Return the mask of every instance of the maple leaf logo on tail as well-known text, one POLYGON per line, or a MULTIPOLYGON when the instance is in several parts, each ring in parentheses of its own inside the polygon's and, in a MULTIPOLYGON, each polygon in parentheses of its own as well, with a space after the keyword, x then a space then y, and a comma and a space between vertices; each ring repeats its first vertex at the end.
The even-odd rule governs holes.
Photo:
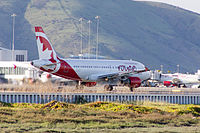
POLYGON ((35 31, 38 48, 39 56, 40 59, 50 59, 50 62, 51 60, 54 64, 56 62, 57 58, 57 57, 56 53, 47 37, 42 28, 43 27, 35 27, 35 31))
POLYGON ((59 70, 60 66, 59 59, 57 55, 56 54, 56 53, 47 37, 42 28, 43 27, 35 27, 35 31, 37 43, 39 56, 39 59, 48 59, 48 61, 52 62, 53 65, 55 62, 55 66, 54 64, 50 69, 51 72, 57 72, 59 70), (56 67, 53 67, 54 66, 56 67))

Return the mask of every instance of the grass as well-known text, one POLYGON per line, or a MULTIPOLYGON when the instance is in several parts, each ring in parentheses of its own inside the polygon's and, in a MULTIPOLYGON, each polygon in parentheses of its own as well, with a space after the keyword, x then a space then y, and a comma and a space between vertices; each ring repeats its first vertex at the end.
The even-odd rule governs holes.
POLYGON ((183 132, 187 130, 191 132, 198 131, 200 124, 200 120, 197 114, 199 112, 200 106, 194 105, 179 105, 163 104, 161 107, 161 103, 151 103, 153 102, 135 104, 137 103, 123 103, 125 104, 120 103, 98 102, 82 104, 72 104, 53 101, 46 104, 38 104, 18 103, 10 104, 0 103, 0 130, 3 132, 87 132, 85 131, 92 132, 120 132, 143 132, 147 131, 152 132, 162 132, 166 131, 173 132, 183 132), (175 108, 171 108, 172 105, 175 108), (170 106, 170 109, 166 108, 170 106))

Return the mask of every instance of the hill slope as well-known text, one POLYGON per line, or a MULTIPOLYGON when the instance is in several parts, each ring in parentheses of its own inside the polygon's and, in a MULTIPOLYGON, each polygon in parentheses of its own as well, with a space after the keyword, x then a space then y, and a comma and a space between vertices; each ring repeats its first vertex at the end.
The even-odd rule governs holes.
POLYGON ((0 30, 1 28, 0 37, 0 46, 6 48, 10 49, 11 48, 12 40, 12 28, 13 20, 11 16, 11 14, 13 14, 14 13, 18 15, 15 18, 15 49, 19 49, 28 50, 28 56, 31 58, 29 59, 37 58, 38 56, 37 47, 35 44, 35 37, 33 32, 32 31, 32 27, 29 23, 24 17, 24 15, 26 11, 27 5, 28 5, 30 1, 24 0, 13 0, 9 1, 5 0, 1 0, 0 3, 0 30))
MULTIPOLYGON (((99 41, 99 53, 113 59, 134 59, 142 62, 152 69, 159 69, 161 64, 164 65, 164 70, 176 70, 176 65, 180 63, 180 70, 185 72, 186 71, 193 72, 200 67, 200 37, 200 16, 194 13, 161 3, 143 2, 137 2, 129 0, 50 0, 31 0, 30 2, 18 3, 18 7, 23 11, 19 12, 25 16, 18 19, 18 23, 26 25, 22 26, 18 29, 16 27, 16 32, 19 34, 16 40, 16 44, 21 48, 27 48, 27 44, 31 43, 29 47, 33 48, 30 55, 30 59, 36 58, 36 49, 34 45, 35 43, 33 32, 33 27, 36 25, 40 25, 44 27, 44 29, 55 48, 58 53, 63 56, 69 56, 69 54, 78 54, 80 50, 80 38, 81 34, 79 18, 84 16, 85 20, 83 26, 83 36, 84 52, 87 52, 88 34, 88 27, 87 20, 92 20, 93 22, 91 26, 92 33, 91 35, 92 51, 95 52, 96 38, 96 20, 93 18, 97 15, 100 15, 99 41), (28 37, 24 42, 20 40, 23 36, 28 37), (24 29, 22 34, 20 28, 24 29)), ((13 12, 17 11, 14 7, 15 2, 8 2, 12 7, 13 12)), ((7 26, 9 33, 5 29, 5 33, 9 34, 12 32, 11 27, 7 26)), ((0 35, 1 40, 8 40, 8 38, 4 38, 0 35)), ((9 18, 10 26, 12 23, 11 18, 9 18)))

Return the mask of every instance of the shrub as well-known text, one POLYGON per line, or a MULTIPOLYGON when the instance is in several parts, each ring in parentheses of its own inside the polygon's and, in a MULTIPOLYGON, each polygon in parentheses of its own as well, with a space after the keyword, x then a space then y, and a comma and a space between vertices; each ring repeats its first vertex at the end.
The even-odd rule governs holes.
POLYGON ((0 100, 0 107, 12 107, 12 104, 11 103, 1 102, 0 100))
POLYGON ((95 103, 91 103, 87 104, 88 106, 93 108, 97 110, 112 111, 116 112, 123 111, 129 111, 133 112, 131 111, 138 113, 146 113, 159 112, 163 112, 160 110, 155 108, 149 107, 145 107, 137 105, 129 104, 112 103, 110 103, 112 102, 93 102, 95 103))
POLYGON ((74 105, 62 102, 54 101, 52 101, 42 106, 41 109, 50 110, 57 110, 70 108, 74 108, 75 106, 74 105))

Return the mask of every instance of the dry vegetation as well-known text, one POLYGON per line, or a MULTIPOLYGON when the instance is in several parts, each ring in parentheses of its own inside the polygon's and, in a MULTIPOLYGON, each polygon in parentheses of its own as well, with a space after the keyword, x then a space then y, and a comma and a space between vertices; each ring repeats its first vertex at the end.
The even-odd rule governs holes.
POLYGON ((81 104, 72 104, 53 101, 46 104, 39 104, 17 103, 13 104, 3 103, 0 104, 0 130, 6 132, 121 132, 187 132, 199 132, 200 120, 199 118, 200 114, 200 106, 194 105, 180 105, 161 103, 154 103, 150 102, 140 103, 118 103, 100 102, 81 104))
MULTIPOLYGON (((27 83, 29 84, 24 83, 23 85, 3 84, 1 84, 0 88, 0 92, 12 91, 19 92, 27 92, 46 93, 121 93, 132 93, 128 87, 122 86, 115 86, 112 92, 108 91, 107 92, 104 88, 104 85, 99 84, 96 86, 92 87, 88 87, 84 86, 84 88, 80 89, 76 89, 75 84, 65 86, 63 85, 60 86, 59 84, 55 83, 48 82, 46 83, 34 82, 36 83, 27 83)), ((185 94, 194 93, 198 93, 200 92, 199 88, 181 88, 172 87, 174 88, 169 88, 163 87, 165 88, 159 87, 138 87, 140 88, 135 88, 133 93, 140 93, 144 94, 144 93, 148 94, 152 93, 169 94, 182 94, 187 93, 185 94)))
MULTIPOLYGON (((85 85, 83 89, 76 89, 75 85, 73 85, 61 86, 55 83, 47 82, 48 83, 43 83, 37 82, 39 83, 25 84, 21 85, 5 84, 0 86, 0 91, 10 91, 25 92, 29 92, 46 93, 80 93, 106 93, 105 89, 104 89, 103 85, 99 85, 92 87, 86 87, 85 85)), ((127 87, 114 87, 114 90, 111 92, 107 92, 110 93, 130 93, 130 89, 127 87)))

